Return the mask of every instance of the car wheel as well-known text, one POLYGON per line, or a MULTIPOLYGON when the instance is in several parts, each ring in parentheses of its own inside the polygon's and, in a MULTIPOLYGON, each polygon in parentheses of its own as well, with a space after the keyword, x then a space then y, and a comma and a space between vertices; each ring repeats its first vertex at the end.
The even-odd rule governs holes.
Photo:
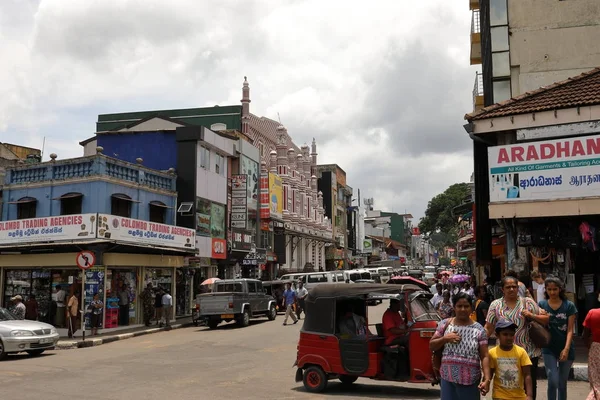
POLYGON ((245 327, 249 326, 250 320, 250 314, 249 310, 246 309, 241 315, 238 320, 238 325, 242 326, 240 327, 245 327))
POLYGON ((210 320, 207 322, 208 328, 212 330, 216 329, 219 324, 219 321, 215 320, 210 320))
POLYGON ((271 321, 275 320, 277 315, 277 310, 275 305, 271 305, 268 315, 268 320, 271 321))
POLYGON ((321 367, 315 366, 310 366, 304 371, 303 378, 303 383, 305 388, 308 392, 315 393, 319 393, 325 390, 328 382, 327 377, 321 367))
POLYGON ((42 354, 46 350, 42 349, 37 349, 39 350, 30 350, 26 352, 31 356, 38 356, 42 354))
POLYGON ((2 340, 0 340, 0 360, 2 360, 6 358, 8 354, 5 352, 4 347, 2 340))
POLYGON ((349 385, 355 382, 358 378, 357 376, 344 375, 340 375, 339 378, 339 379, 342 384, 349 385))

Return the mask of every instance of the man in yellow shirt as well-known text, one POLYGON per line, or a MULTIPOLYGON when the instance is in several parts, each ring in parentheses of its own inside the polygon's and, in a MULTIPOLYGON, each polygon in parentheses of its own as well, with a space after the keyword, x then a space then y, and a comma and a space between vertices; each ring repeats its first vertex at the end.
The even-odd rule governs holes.
POLYGON ((514 337, 517 326, 510 321, 504 320, 500 320, 496 323, 495 330, 499 345, 493 348, 489 351, 490 367, 493 378, 493 389, 492 398, 495 399, 533 400, 533 390, 531 376, 531 362, 525 350, 521 347, 514 344, 514 337))

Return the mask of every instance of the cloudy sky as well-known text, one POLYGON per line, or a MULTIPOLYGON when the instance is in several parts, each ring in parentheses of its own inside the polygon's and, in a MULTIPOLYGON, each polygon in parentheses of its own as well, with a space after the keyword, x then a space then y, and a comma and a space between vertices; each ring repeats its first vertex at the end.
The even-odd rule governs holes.
POLYGON ((375 197, 375 207, 422 216, 428 200, 454 182, 468 181, 472 170, 470 141, 462 128, 464 114, 472 109, 471 95, 476 69, 469 66, 470 13, 467 0, 372 1, 304 0, 0 0, 0 88, 0 140, 40 148, 46 137, 44 158, 53 151, 63 158, 83 155, 78 142, 93 135, 98 113, 239 104, 243 77, 247 74, 251 89, 251 113, 281 120, 298 146, 317 138, 320 163, 338 163, 347 173, 348 183, 364 197, 375 197))

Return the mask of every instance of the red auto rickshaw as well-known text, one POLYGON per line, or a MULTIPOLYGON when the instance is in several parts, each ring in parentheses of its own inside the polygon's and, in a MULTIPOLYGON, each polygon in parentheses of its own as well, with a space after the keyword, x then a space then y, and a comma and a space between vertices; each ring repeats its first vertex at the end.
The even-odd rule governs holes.
POLYGON ((436 383, 430 355, 429 342, 434 333, 440 318, 429 302, 432 294, 413 284, 398 285, 380 284, 329 284, 315 286, 309 293, 305 303, 305 318, 297 348, 296 370, 296 382, 303 381, 306 390, 315 393, 324 391, 329 380, 338 379, 345 384, 351 384, 361 377, 377 380, 432 384, 436 383), (401 301, 401 313, 408 326, 408 346, 386 346, 381 323, 368 320, 368 301, 396 299, 401 301), (341 334, 338 322, 350 306, 353 313, 364 319, 368 327, 375 326, 377 334, 369 332, 359 337, 348 337, 341 334))

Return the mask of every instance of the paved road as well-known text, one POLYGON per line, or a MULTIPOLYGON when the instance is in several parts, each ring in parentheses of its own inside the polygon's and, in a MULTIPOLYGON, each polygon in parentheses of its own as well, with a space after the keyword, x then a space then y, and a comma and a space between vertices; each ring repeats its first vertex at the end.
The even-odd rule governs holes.
MULTIPOLYGON (((144 336, 91 348, 57 351, 35 358, 16 356, 0 363, 0 386, 3 399, 40 400, 62 400, 69 396, 88 400, 127 399, 159 400, 216 399, 332 399, 336 398, 353 399, 375 398, 388 399, 439 399, 439 390, 430 386, 381 383, 361 379, 351 389, 345 388, 335 381, 331 381, 326 394, 317 396, 306 393, 300 384, 294 382, 295 369, 291 367, 295 359, 296 344, 301 323, 283 327, 281 314, 273 323, 263 320, 253 321, 250 327, 240 329, 231 324, 220 326, 215 332, 203 328, 186 328, 144 336)), ((569 398, 584 399, 589 390, 586 382, 569 382, 569 398)), ((375 315, 380 315, 385 307, 380 306, 371 309, 375 315)), ((545 381, 543 386, 539 399, 545 398, 545 381)))

